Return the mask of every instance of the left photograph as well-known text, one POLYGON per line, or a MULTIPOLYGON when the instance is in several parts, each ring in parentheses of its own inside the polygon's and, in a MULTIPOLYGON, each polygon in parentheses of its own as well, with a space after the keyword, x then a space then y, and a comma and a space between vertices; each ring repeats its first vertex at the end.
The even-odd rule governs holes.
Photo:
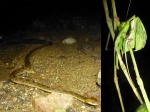
POLYGON ((44 0, 1 0, 0 3, 0 71, 0 111, 3 112, 101 112, 101 27, 100 29, 101 23, 100 4, 98 0, 50 0, 52 1, 44 0))

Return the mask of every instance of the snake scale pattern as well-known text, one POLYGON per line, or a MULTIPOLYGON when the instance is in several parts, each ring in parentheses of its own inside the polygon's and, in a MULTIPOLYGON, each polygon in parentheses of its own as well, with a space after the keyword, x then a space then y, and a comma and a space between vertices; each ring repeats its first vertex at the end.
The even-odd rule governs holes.
POLYGON ((15 83, 20 84, 26 85, 28 86, 37 88, 49 93, 54 92, 65 94, 71 95, 73 97, 87 104, 95 106, 99 105, 99 101, 95 98, 92 97, 88 98, 74 92, 69 91, 65 90, 61 90, 54 88, 49 87, 33 80, 21 77, 21 74, 28 73, 31 69, 32 65, 31 64, 30 58, 37 52, 40 50, 42 50, 42 49, 52 45, 52 43, 49 43, 33 49, 25 56, 24 62, 24 66, 13 71, 10 75, 10 80, 15 83))

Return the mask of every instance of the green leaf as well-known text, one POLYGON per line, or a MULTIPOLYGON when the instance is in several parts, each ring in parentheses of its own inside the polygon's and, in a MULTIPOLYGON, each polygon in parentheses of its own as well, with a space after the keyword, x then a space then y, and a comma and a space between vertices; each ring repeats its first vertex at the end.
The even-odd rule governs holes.
POLYGON ((147 104, 143 104, 141 105, 137 108, 135 112, 148 112, 146 105, 147 104))
POLYGON ((143 24, 139 18, 137 17, 136 29, 135 36, 136 38, 135 43, 136 43, 135 47, 135 51, 141 50, 141 49, 145 47, 146 43, 147 37, 146 31, 143 24))

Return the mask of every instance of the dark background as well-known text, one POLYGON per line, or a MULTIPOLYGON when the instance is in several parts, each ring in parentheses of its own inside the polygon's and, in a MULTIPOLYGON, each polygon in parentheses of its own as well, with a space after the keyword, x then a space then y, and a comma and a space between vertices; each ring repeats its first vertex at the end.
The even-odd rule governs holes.
MULTIPOLYGON (((100 18, 100 1, 96 0, 86 0, 88 1, 82 0, 1 0, 0 3, 0 33, 6 33, 15 31, 19 29, 22 30, 26 30, 26 26, 28 25, 32 25, 33 21, 39 20, 40 21, 49 20, 53 19, 50 24, 53 24, 53 22, 57 23, 59 20, 64 19, 70 20, 74 17, 79 17, 83 19, 85 19, 85 18, 92 21, 92 19, 99 18, 100 18)), ((54 26, 53 28, 57 27, 58 26, 54 26)))
MULTIPOLYGON (((108 33, 108 29, 105 18, 104 11, 102 11, 101 31, 102 43, 102 91, 102 112, 121 112, 120 104, 119 101, 114 82, 113 71, 113 44, 112 39, 109 45, 109 51, 105 51, 105 46, 108 33)), ((135 53, 135 57, 139 69, 140 75, 144 83, 145 88, 148 96, 150 100, 150 82, 149 84, 150 78, 149 71, 150 67, 149 62, 150 64, 149 51, 150 53, 149 47, 150 49, 150 39, 149 41, 150 29, 149 23, 150 17, 146 14, 148 13, 150 9, 149 4, 150 2, 147 0, 132 0, 129 12, 128 17, 129 18, 134 15, 139 16, 142 21, 145 27, 148 36, 147 37, 147 42, 145 48, 140 51, 136 52, 135 53)), ((120 69, 118 72, 118 77, 119 83, 121 90, 124 103, 125 109, 128 112, 134 112, 136 109, 140 104, 134 94, 125 77, 120 67, 120 69)), ((118 16, 120 19, 120 21, 125 21, 126 19, 126 15, 129 2, 129 0, 116 0, 116 7, 118 16)), ((136 80, 133 66, 129 55, 128 54, 129 65, 131 76, 133 79, 139 91, 140 91, 136 82, 136 80)), ((110 0, 108 2, 110 7, 110 0)))

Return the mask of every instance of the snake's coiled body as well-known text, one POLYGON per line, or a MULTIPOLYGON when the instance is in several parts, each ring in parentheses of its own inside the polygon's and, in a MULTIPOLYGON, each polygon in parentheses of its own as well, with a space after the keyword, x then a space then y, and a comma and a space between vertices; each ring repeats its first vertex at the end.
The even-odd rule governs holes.
POLYGON ((26 85, 28 86, 37 88, 47 92, 54 92, 71 95, 73 97, 85 103, 92 105, 99 105, 99 101, 96 99, 92 97, 90 98, 85 97, 78 94, 74 92, 64 90, 60 90, 55 88, 52 88, 37 82, 36 81, 21 77, 21 73, 22 74, 29 72, 31 68, 31 62, 30 60, 31 56, 32 56, 38 51, 48 46, 52 45, 52 43, 44 45, 43 45, 32 50, 25 56, 24 65, 24 66, 13 71, 10 75, 10 80, 15 83, 20 84, 26 85))

